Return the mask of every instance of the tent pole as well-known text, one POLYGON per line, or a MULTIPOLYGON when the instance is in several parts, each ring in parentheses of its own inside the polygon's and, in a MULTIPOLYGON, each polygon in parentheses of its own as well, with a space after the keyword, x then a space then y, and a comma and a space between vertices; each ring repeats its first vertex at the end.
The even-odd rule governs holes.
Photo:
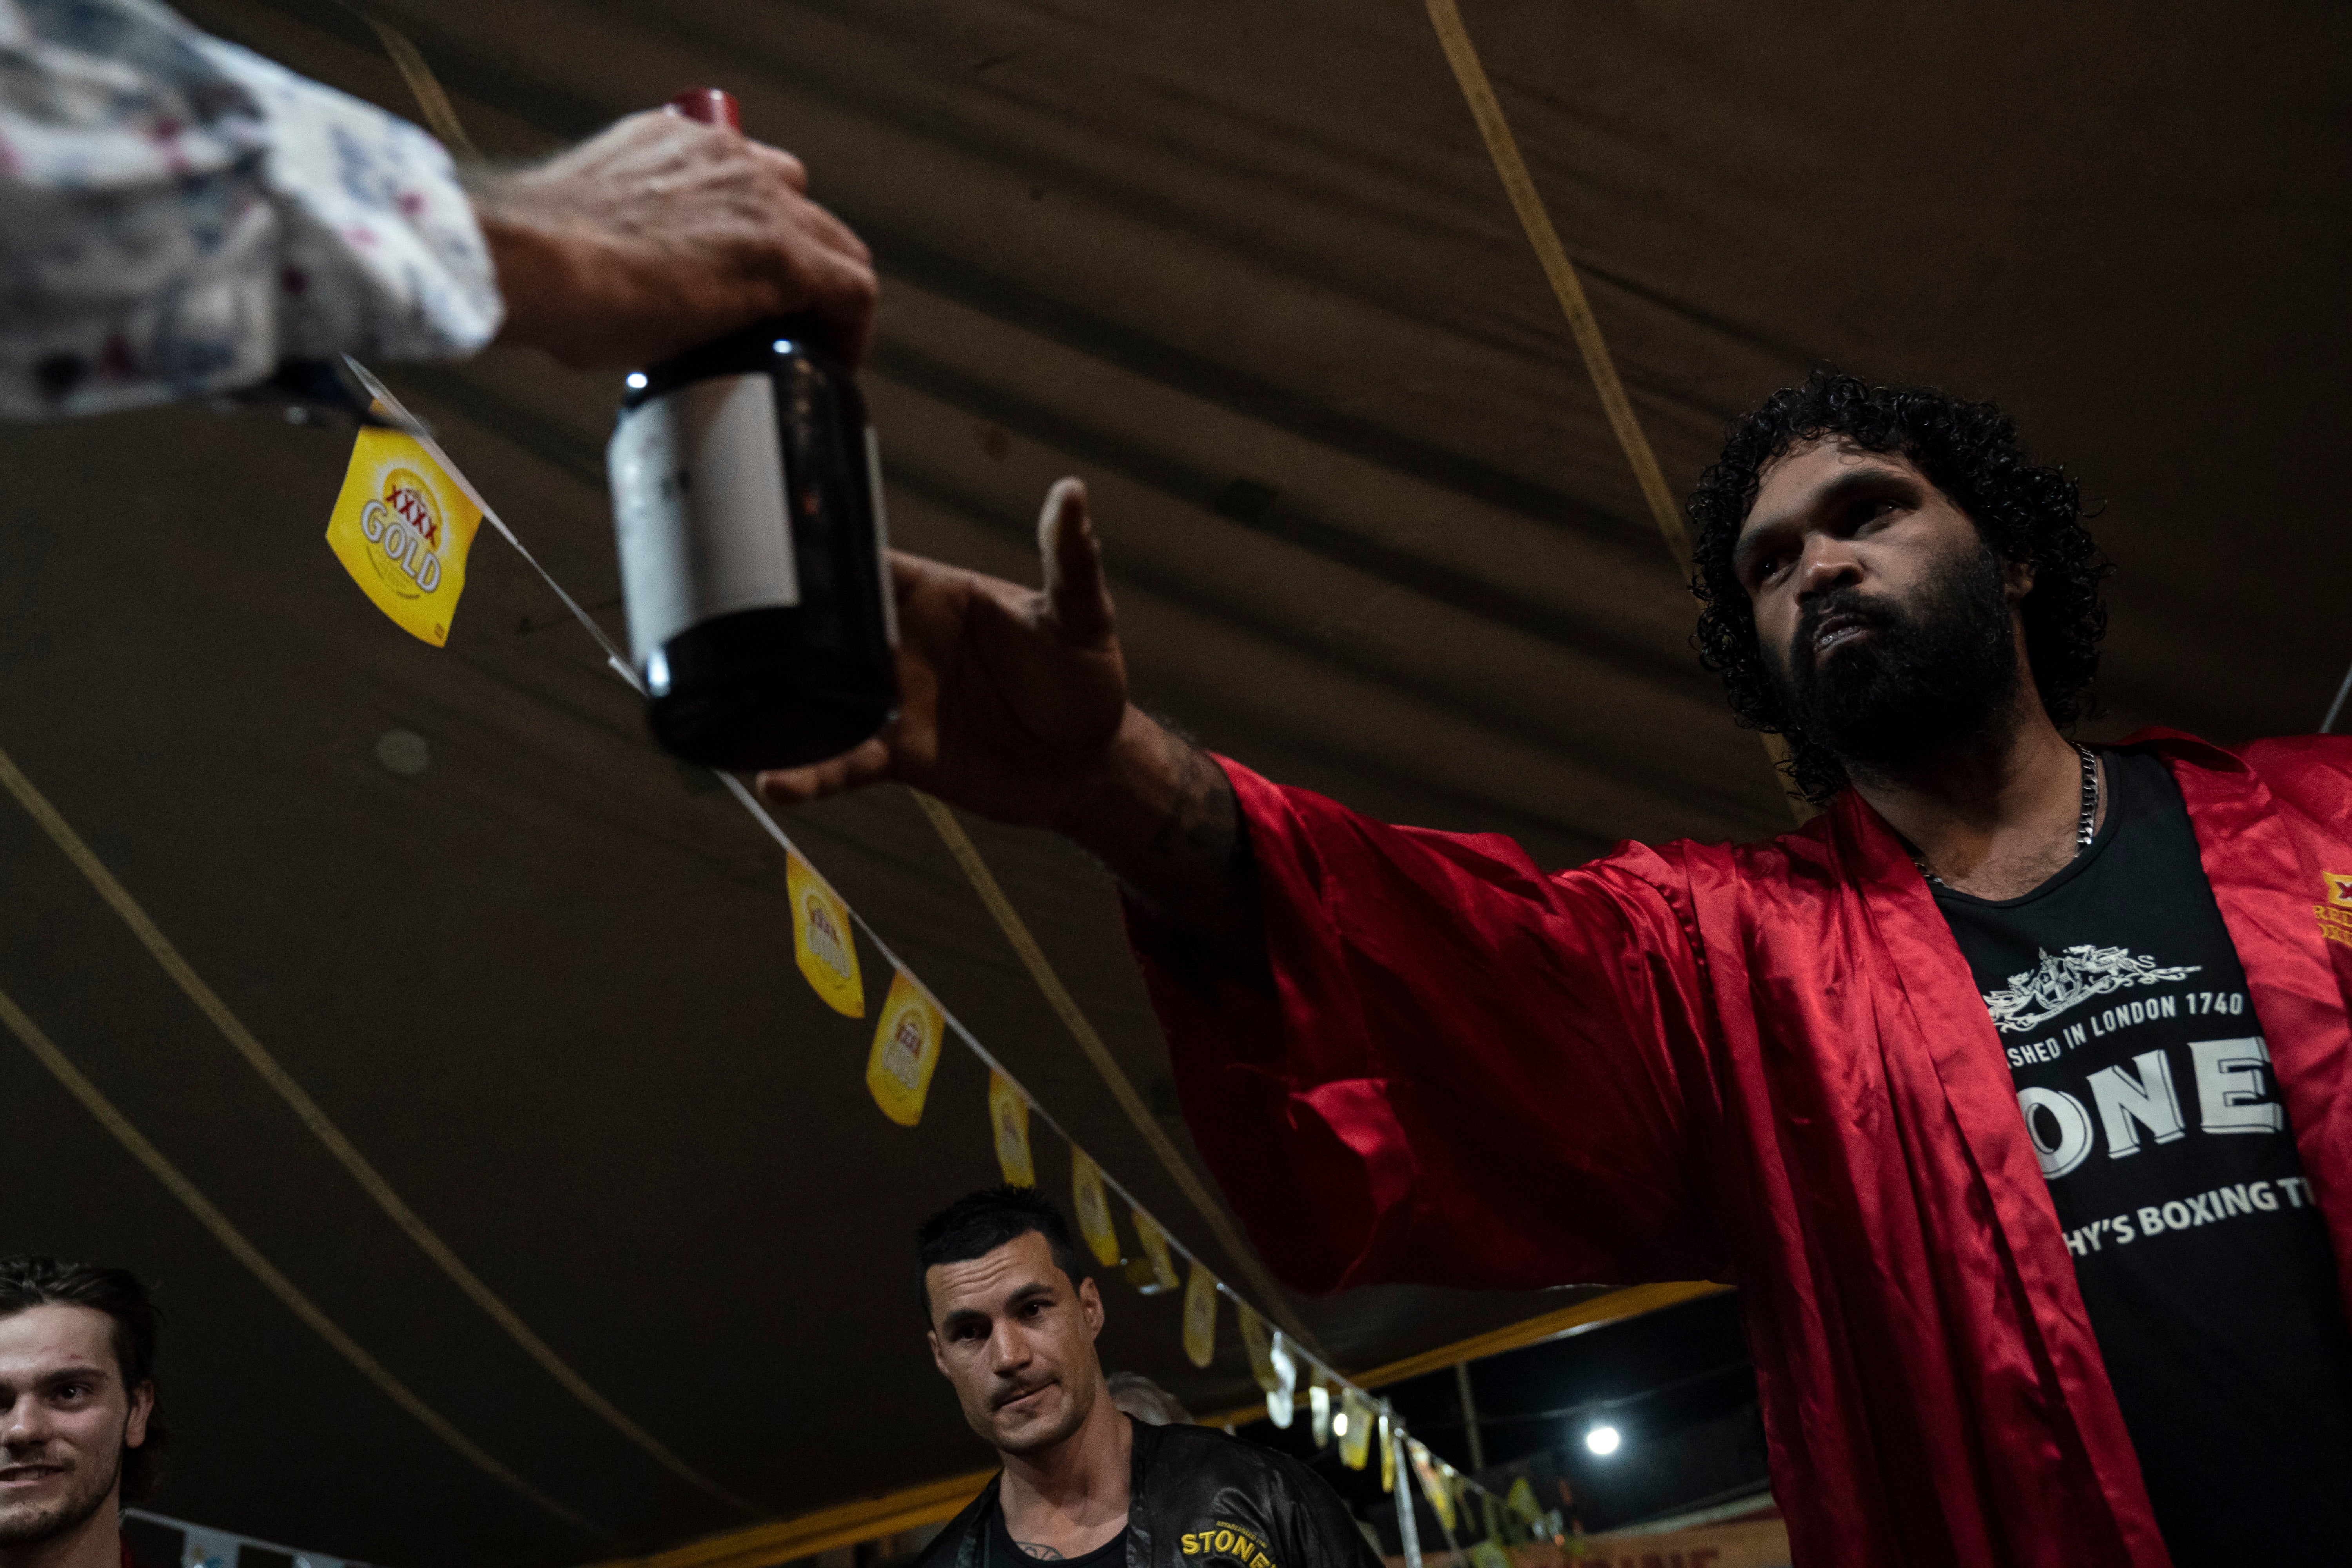
POLYGON ((2352 668, 2347 668, 2347 673, 2319 728, 2319 732, 2324 734, 2333 732, 2333 728, 2344 707, 2348 694, 2352 694, 2352 668))
POLYGON ((1394 1420, 1391 1408, 1388 1427, 1393 1457, 1394 1492, 1405 1568, 1423 1568, 1418 1528, 1416 1497, 1419 1481, 1411 1468, 1402 1425, 1394 1420))
POLYGON ((1454 1363, 1457 1389, 1473 1476, 1486 1469, 1482 1434, 1472 1389, 1468 1360, 1454 1363))

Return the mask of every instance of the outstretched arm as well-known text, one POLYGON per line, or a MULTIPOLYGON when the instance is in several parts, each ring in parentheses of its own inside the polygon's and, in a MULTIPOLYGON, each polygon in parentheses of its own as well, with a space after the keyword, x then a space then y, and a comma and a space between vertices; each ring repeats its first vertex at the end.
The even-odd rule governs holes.
POLYGON ((908 555, 895 557, 902 710, 892 729, 841 758, 761 776, 768 798, 790 804, 894 779, 1001 822, 1057 829, 1102 859, 1151 918, 1132 927, 1192 1134, 1263 1248, 1289 1280, 1318 1291, 1379 1279, 1489 1286, 1691 1277, 1715 1266, 1703 1211, 1694 1201, 1685 1084, 1706 1079, 1705 1003, 1690 937, 1665 893, 1677 871, 1644 850, 1559 879, 1548 878, 1508 840, 1389 826, 1214 759, 1132 705, 1084 488, 1064 479, 1049 494, 1038 524, 1044 582, 1035 590, 908 555))

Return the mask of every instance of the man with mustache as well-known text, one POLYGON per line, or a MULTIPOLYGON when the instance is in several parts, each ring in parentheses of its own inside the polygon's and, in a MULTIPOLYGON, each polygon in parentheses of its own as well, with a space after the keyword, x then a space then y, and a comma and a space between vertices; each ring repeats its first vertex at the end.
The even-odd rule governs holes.
POLYGON ((2094 752, 2066 739, 2096 667, 2103 574, 2071 479, 2029 461, 1993 406, 1822 373, 1739 421, 1693 494, 1700 649, 1743 723, 1786 738, 1794 782, 1824 813, 1763 844, 1636 846, 1549 876, 1507 839, 1386 826, 1202 751, 1131 705, 1082 489, 1057 485, 1041 519, 1042 593, 912 558, 898 562, 906 710, 896 730, 839 760, 762 779, 786 803, 894 777, 993 817, 1062 830, 1116 873, 1193 1134, 1274 1268, 1308 1289, 1395 1279, 1492 1288, 1713 1278, 1739 1283, 1781 1504, 1800 1563, 2064 1566, 2276 1561, 2340 1534, 2336 1502, 2352 1483, 2352 1352, 2340 1283, 2352 1261, 2352 741, 2316 736, 2224 749, 2160 730, 2094 752))
POLYGON ((122 1270, 19 1256, 0 1260, 0 1568, 125 1568, 129 1561, 120 1533, 120 1508, 146 1495, 155 1478, 163 1433, 155 1416, 154 1356, 160 1317, 137 1278, 122 1270))
POLYGON ((1303 1464, 1205 1426, 1139 1423, 1115 1406, 1095 1351, 1105 1310, 1058 1208, 1031 1187, 1002 1186, 970 1194, 924 1223, 918 1234, 919 1289, 935 1363, 954 1387, 968 1423, 1001 1456, 1003 1470, 925 1550, 921 1568, 1024 1568, 1032 1562, 1062 1562, 1082 1568, 1378 1568, 1378 1561, 1338 1496, 1303 1464))

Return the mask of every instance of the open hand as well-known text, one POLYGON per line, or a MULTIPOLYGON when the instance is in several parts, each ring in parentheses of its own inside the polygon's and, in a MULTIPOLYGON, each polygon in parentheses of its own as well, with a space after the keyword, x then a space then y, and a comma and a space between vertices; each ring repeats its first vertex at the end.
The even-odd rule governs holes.
POLYGON ((897 663, 903 700, 899 719, 881 735, 837 759, 761 774, 758 787, 768 799, 788 805, 887 780, 901 782, 996 820, 1027 826, 1064 826, 1067 808, 1106 758, 1128 712, 1126 674, 1083 484, 1066 478, 1050 489, 1038 523, 1044 584, 1040 591, 901 552, 891 554, 901 639, 897 663))

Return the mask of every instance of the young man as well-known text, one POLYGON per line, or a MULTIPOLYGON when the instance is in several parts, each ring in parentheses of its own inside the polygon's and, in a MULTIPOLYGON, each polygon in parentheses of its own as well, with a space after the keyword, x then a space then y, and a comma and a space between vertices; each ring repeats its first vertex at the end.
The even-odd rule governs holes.
POLYGON ((135 1277, 121 1270, 19 1256, 0 1260, 0 1568, 128 1568, 120 1531, 120 1507, 146 1494, 154 1479, 163 1433, 154 1415, 153 1366, 160 1314, 135 1277))
POLYGON ((1788 738, 1798 784, 1828 810, 1804 829, 1759 845, 1627 847, 1589 866, 1547 877, 1507 839, 1388 826, 1201 752, 1131 706, 1082 490, 1067 480, 1047 499, 1043 594, 913 559, 898 563, 908 704, 898 730, 839 760, 762 781, 784 802, 893 776, 988 815, 1062 829, 1117 872, 1195 1137, 1273 1264, 1307 1289, 1398 1279, 1492 1287, 1714 1277, 1739 1283, 1783 1506, 1800 1563, 2094 1565, 2252 1561, 2336 1534, 2333 1500, 2352 1486, 2352 1359, 2340 1283, 2352 1255, 2352 740, 2264 741, 2233 752, 2159 730, 2096 753, 2063 738, 2096 664, 2101 573, 2071 480, 2028 462, 1993 407, 1822 374, 1743 420, 1695 493, 1701 647, 1743 722, 1788 738))
POLYGON ((1000 1453, 1003 1471, 926 1550, 921 1568, 1022 1568, 1026 1562, 1064 1562, 1089 1568, 1192 1568, 1213 1563, 1242 1568, 1379 1568, 1340 1500, 1303 1464, 1203 1426, 1137 1423, 1115 1406, 1095 1351, 1105 1310, 1057 1207, 1031 1188, 1003 1186, 971 1194, 926 1222, 918 1234, 919 1291, 935 1363, 954 1387, 968 1423, 1000 1453))

